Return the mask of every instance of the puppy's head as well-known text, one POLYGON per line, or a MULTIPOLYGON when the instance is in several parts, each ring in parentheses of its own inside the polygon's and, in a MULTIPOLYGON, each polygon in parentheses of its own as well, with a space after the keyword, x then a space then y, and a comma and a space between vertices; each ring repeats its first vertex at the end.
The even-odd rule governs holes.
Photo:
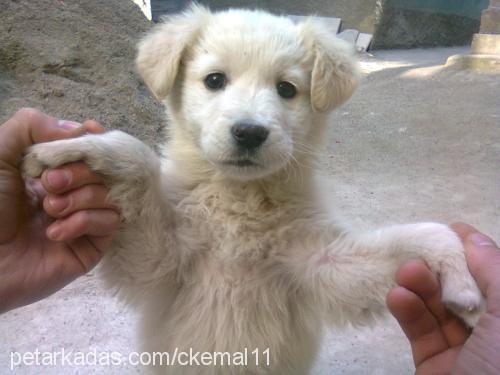
POLYGON ((297 25, 287 18, 274 16, 261 11, 231 10, 214 14, 202 7, 195 6, 183 14, 168 19, 152 31, 139 45, 137 61, 138 68, 146 83, 158 99, 165 99, 172 122, 173 137, 181 137, 188 147, 197 150, 199 156, 226 176, 242 180, 256 179, 273 173, 298 160, 298 155, 314 148, 322 117, 349 99, 357 84, 357 67, 352 55, 352 48, 337 38, 323 25, 312 18, 297 25))

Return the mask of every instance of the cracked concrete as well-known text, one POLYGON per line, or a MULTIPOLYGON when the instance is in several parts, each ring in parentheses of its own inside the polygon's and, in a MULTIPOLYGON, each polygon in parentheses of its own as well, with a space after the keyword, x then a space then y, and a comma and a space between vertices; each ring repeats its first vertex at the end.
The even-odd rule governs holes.
MULTIPOLYGON (((349 103, 335 113, 329 135, 328 144, 321 153, 321 168, 332 180, 332 199, 338 203, 339 215, 359 225, 370 226, 390 223, 435 220, 447 223, 460 220, 473 224, 499 241, 500 235, 500 77, 442 67, 448 56, 468 52, 463 48, 439 48, 420 50, 378 51, 361 59, 366 76, 360 88, 349 103)), ((61 349, 86 352, 91 350, 128 353, 134 350, 134 316, 111 295, 91 272, 49 298, 35 304, 0 315, 0 374, 9 373, 10 351, 49 351, 61 349)), ((373 328, 329 331, 312 375, 340 374, 411 374, 414 370, 408 345, 394 320, 390 317, 373 328)), ((140 369, 132 366, 112 367, 95 366, 37 367, 18 366, 14 372, 18 374, 140 374, 140 369)))

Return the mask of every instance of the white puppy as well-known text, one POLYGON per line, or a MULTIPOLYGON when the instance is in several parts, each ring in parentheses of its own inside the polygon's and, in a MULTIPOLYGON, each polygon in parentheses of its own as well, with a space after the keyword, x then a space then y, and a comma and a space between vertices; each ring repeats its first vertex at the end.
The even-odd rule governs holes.
POLYGON ((461 242, 447 226, 434 223, 397 225, 362 234, 340 226, 315 188, 312 154, 324 136, 329 113, 350 97, 357 83, 357 67, 349 47, 313 18, 297 25, 288 19, 259 11, 232 10, 215 13, 197 5, 157 26, 140 44, 137 61, 139 71, 154 94, 167 105, 170 139, 161 158, 137 139, 118 131, 32 146, 23 164, 27 175, 39 175, 43 169, 82 159, 94 170, 102 174, 110 189, 110 197, 123 211, 123 224, 102 266, 107 281, 142 312, 141 336, 145 350, 167 352, 183 351, 220 352, 259 351, 260 359, 251 358, 246 366, 201 366, 157 367, 162 372, 181 374, 302 374, 309 372, 326 324, 366 323, 385 310, 385 295, 394 284, 394 272, 403 261, 416 257, 424 259, 441 280, 444 300, 471 325, 482 310, 482 296, 467 268, 461 242))

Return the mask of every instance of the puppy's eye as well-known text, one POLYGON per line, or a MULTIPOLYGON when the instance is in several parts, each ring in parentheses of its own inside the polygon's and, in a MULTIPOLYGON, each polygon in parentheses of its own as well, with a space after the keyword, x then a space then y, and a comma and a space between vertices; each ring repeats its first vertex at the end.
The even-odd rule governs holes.
POLYGON ((210 90, 218 90, 224 88, 225 85, 227 80, 226 77, 223 73, 213 73, 209 74, 205 77, 204 82, 205 86, 210 90))
POLYGON ((292 83, 285 81, 281 81, 276 86, 278 94, 282 97, 286 99, 290 99, 294 97, 297 93, 296 88, 292 83))

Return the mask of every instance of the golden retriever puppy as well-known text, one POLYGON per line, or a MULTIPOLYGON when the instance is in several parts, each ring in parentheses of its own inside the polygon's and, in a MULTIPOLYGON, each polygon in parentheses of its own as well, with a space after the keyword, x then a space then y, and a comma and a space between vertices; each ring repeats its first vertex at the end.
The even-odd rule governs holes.
POLYGON ((167 19, 141 41, 138 48, 137 67, 149 88, 166 105, 170 136, 160 157, 139 140, 119 131, 32 146, 24 161, 25 173, 38 176, 44 168, 82 159, 94 170, 101 173, 110 189, 109 199, 121 208, 124 221, 101 267, 106 281, 141 312, 140 337, 144 351, 163 353, 171 362, 154 366, 159 372, 177 374, 306 374, 313 363, 325 325, 365 324, 385 310, 385 295, 393 285, 396 268, 410 258, 422 258, 441 279, 443 300, 471 325, 482 309, 482 296, 468 270, 461 241, 447 226, 435 223, 403 224, 366 232, 340 226, 327 200, 316 188, 312 151, 321 144, 331 111, 346 101, 357 87, 358 69, 350 47, 314 18, 299 23, 261 11, 231 10, 215 13, 196 5, 184 13, 167 19), (188 352, 205 354, 205 363, 182 361, 174 353, 188 352))

